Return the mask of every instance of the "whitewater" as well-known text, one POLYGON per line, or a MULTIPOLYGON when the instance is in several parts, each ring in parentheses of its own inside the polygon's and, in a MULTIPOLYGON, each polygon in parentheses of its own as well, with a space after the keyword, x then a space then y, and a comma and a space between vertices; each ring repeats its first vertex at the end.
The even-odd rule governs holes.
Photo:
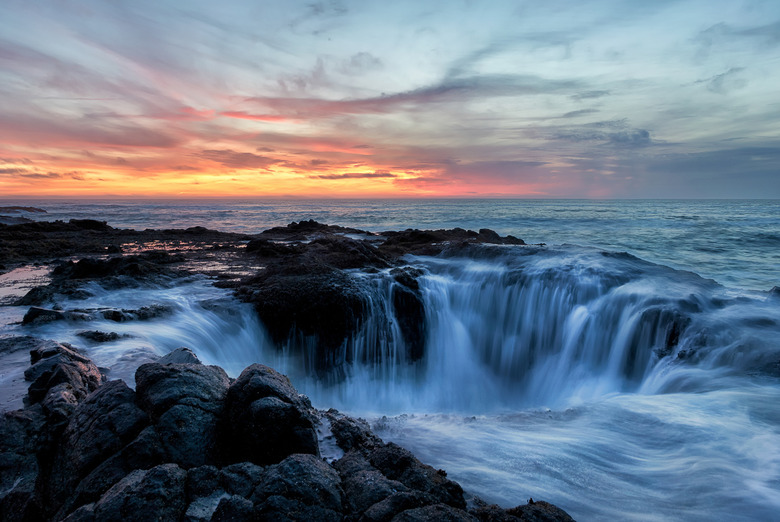
POLYGON ((118 228, 169 228, 201 225, 227 231, 258 232, 269 227, 307 218, 374 231, 409 228, 491 228, 542 245, 481 247, 468 256, 408 257, 405 262, 421 272, 419 283, 426 310, 424 358, 411 362, 391 306, 394 280, 387 272, 353 272, 370 294, 370 317, 342 347, 337 372, 316 373, 311 355, 316 339, 290 339, 279 347, 271 342, 253 310, 205 278, 193 277, 172 288, 106 290, 93 285, 90 299, 59 303, 65 308, 136 307, 158 304, 170 307, 172 315, 142 323, 91 322, 89 328, 129 335, 94 347, 76 334, 84 325, 51 323, 25 329, 16 324, 27 308, 0 306, 0 336, 27 334, 74 343, 114 376, 131 382, 136 366, 180 346, 192 347, 205 362, 222 366, 234 377, 251 362, 263 362, 289 375, 294 385, 322 409, 332 407, 367 418, 380 436, 409 448, 423 461, 445 470, 469 492, 507 507, 537 497, 561 506, 578 520, 774 520, 780 504, 780 292, 769 290, 780 283, 780 201, 411 201, 25 202, 48 210, 40 219, 99 218, 118 228))

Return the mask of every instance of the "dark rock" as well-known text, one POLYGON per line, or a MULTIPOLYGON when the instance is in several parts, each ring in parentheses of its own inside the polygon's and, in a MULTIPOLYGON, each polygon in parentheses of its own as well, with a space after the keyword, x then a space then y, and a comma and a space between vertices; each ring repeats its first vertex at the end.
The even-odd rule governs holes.
POLYGON ((25 400, 27 404, 33 404, 42 400, 52 387, 57 385, 64 384, 70 387, 70 391, 77 400, 81 400, 91 391, 95 390, 102 381, 103 376, 91 360, 77 352, 74 348, 69 345, 47 342, 31 350, 31 361, 33 365, 25 371, 25 379, 33 382, 28 389, 28 395, 25 400))
POLYGON ((2 413, 0 420, 0 520, 9 521, 36 520, 42 517, 39 503, 36 498, 36 483, 39 473, 39 466, 37 456, 44 430, 45 416, 38 407, 2 413))
POLYGON ((354 448, 358 448, 369 449, 383 444, 380 438, 374 435, 367 422, 363 419, 350 417, 342 414, 336 410, 330 409, 325 415, 330 422, 330 428, 335 438, 338 445, 343 451, 347 452, 354 448))
POLYGON ((254 519, 254 506, 252 502, 238 495, 235 495, 222 499, 219 503, 211 519, 212 522, 229 522, 250 521, 254 519))
POLYGON ((222 490, 221 482, 220 471, 215 465, 204 465, 202 466, 193 468, 188 470, 187 485, 187 498, 193 498, 206 497, 217 491, 222 490))
POLYGON ((167 354, 156 361, 157 364, 202 364, 200 360, 194 352, 188 348, 184 347, 180 347, 167 354))
POLYGON ((184 514, 187 506, 185 493, 186 479, 186 472, 174 464, 162 464, 151 469, 133 471, 107 491, 94 506, 95 520, 116 520, 145 522, 151 520, 179 520, 184 514))
POLYGON ((388 443, 382 447, 376 448, 369 453, 369 460, 371 464, 389 478, 400 482, 410 488, 428 493, 441 502, 460 509, 465 509, 466 505, 460 485, 446 478, 446 474, 441 470, 436 470, 430 466, 424 464, 417 460, 411 452, 393 443, 388 443))
POLYGON ((302 521, 323 522, 341 522, 344 517, 339 513, 322 507, 317 505, 309 505, 297 500, 292 500, 282 496, 272 496, 255 506, 254 520, 269 522, 298 522, 302 521))
POLYGON ((174 462, 186 468, 200 466, 214 461, 217 453, 217 435, 219 420, 230 381, 226 373, 220 367, 197 364, 169 364, 149 363, 141 366, 136 373, 137 403, 151 415, 167 462, 174 462))
POLYGON ((102 343, 115 341, 121 338, 122 336, 115 332, 103 332, 95 330, 96 331, 84 331, 76 332, 78 336, 96 343, 102 343))
POLYGON ((246 252, 265 258, 276 258, 290 256, 301 252, 301 248, 287 244, 274 242, 267 239, 253 239, 246 245, 246 252))
POLYGON ((89 230, 106 231, 113 230, 112 227, 108 226, 106 221, 100 221, 89 219, 70 219, 69 223, 77 227, 82 229, 89 230))
POLYGON ((769 292, 769 296, 767 296, 771 299, 780 299, 780 286, 774 286, 769 292))
POLYGON ((162 364, 157 362, 141 365, 136 372, 136 388, 138 404, 156 418, 175 405, 186 405, 199 408, 212 413, 220 412, 230 381, 223 369, 217 366, 208 366, 200 364, 162 364))
POLYGON ((252 303, 272 338, 277 344, 283 344, 290 339, 306 336, 313 338, 317 346, 314 371, 327 369, 344 364, 343 355, 340 349, 344 342, 353 335, 364 316, 368 306, 367 295, 358 283, 346 273, 321 268, 311 272, 297 273, 296 265, 291 265, 290 272, 269 274, 247 282, 239 288, 238 295, 242 300, 252 303))
POLYGON ((444 504, 437 504, 426 506, 405 511, 391 519, 395 522, 475 522, 479 520, 467 512, 444 504))
POLYGON ((53 506, 59 506, 74 492, 78 483, 104 461, 127 445, 148 423, 148 416, 135 405, 135 393, 122 381, 110 381, 100 387, 76 407, 61 437, 50 474, 48 484, 49 497, 48 503, 53 506))
POLYGON ((310 404, 299 395, 286 377, 266 366, 253 364, 242 372, 238 379, 229 387, 226 401, 223 445, 228 462, 240 462, 247 461, 261 465, 277 463, 293 453, 305 453, 318 455, 317 436, 310 404))
POLYGON ((419 287, 415 279, 413 284, 409 286, 398 284, 393 286, 391 292, 393 311, 408 349, 409 358, 413 361, 419 360, 424 354, 424 347, 426 339, 425 316, 425 308, 419 291, 419 287))
POLYGON ((23 318, 22 324, 27 325, 34 324, 34 325, 56 321, 69 320, 90 320, 91 318, 86 314, 75 312, 67 312, 60 310, 49 309, 33 306, 28 310, 23 318))
POLYGON ((343 487, 350 509, 354 513, 363 513, 373 505, 398 492, 405 492, 409 489, 401 483, 387 478, 378 471, 374 470, 364 470, 352 474, 343 480, 343 487))
POLYGON ((264 476, 264 468, 250 462, 241 462, 224 467, 220 472, 219 476, 221 488, 231 494, 248 497, 261 482, 264 476))
POLYGON ((361 521, 368 522, 389 522, 398 514, 408 510, 438 503, 431 495, 417 491, 394 493, 383 500, 370 507, 361 517, 361 521))
POLYGON ((544 501, 535 501, 529 498, 529 502, 525 505, 518 506, 507 510, 508 514, 516 517, 523 522, 574 522, 574 520, 563 510, 555 506, 544 501))
POLYGON ((252 494, 251 500, 256 503, 260 503, 270 497, 279 496, 298 501, 310 506, 318 506, 338 512, 342 511, 343 497, 339 476, 334 469, 316 456, 309 454, 296 454, 288 457, 278 464, 272 465, 265 469, 262 482, 257 486, 252 494))

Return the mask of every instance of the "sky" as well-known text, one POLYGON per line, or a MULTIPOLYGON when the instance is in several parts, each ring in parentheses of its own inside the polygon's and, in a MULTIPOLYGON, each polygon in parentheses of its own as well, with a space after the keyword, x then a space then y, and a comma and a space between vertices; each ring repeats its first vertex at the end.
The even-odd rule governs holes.
POLYGON ((436 1, 327 1, 1 0, 0 5, 0 195, 7 197, 463 197, 610 198, 780 198, 780 0, 436 1))

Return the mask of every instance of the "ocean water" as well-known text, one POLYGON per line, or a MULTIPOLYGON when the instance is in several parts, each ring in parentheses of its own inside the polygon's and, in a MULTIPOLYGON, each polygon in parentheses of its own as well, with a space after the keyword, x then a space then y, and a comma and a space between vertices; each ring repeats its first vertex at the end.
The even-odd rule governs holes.
POLYGON ((82 218, 100 219, 118 228, 183 228, 201 226, 226 231, 257 233, 268 228, 308 219, 372 231, 401 230, 408 228, 490 228, 502 234, 513 234, 529 243, 570 244, 629 252, 643 259, 684 270, 689 270, 728 286, 766 290, 780 284, 780 200, 470 200, 466 199, 404 200, 329 200, 170 200, 136 201, 0 200, 0 206, 21 205, 38 207, 47 210, 47 214, 23 214, 28 218, 43 220, 82 218))
POLYGON ((203 278, 192 278, 173 288, 106 290, 92 284, 88 301, 60 302, 66 308, 134 307, 156 303, 170 307, 172 315, 143 323, 95 321, 88 328, 129 335, 112 343, 91 346, 76 334, 84 324, 53 323, 25 329, 16 324, 26 309, 0 306, 0 335, 27 333, 83 346, 99 365, 112 367, 112 376, 132 381, 136 366, 181 345, 192 347, 206 363, 220 364, 233 376, 255 361, 283 370, 317 407, 333 407, 367 418, 382 437, 403 444, 429 464, 444 469, 469 492, 507 507, 535 498, 555 502, 579 520, 777 520, 780 500, 780 297, 767 292, 780 280, 780 201, 580 201, 471 200, 391 201, 159 202, 23 202, 49 211, 28 216, 37 219, 94 218, 118 227, 159 228, 196 226, 252 233, 305 218, 375 231, 409 228, 488 228, 546 246, 486 247, 471 257, 408 257, 405 262, 424 271, 419 283, 426 308, 425 358, 417 362, 407 361, 399 326, 392 313, 393 279, 386 273, 354 273, 373 302, 367 321, 343 347, 344 368, 335 378, 316 377, 307 356, 317 339, 292 340, 280 347, 271 343, 252 309, 203 278))

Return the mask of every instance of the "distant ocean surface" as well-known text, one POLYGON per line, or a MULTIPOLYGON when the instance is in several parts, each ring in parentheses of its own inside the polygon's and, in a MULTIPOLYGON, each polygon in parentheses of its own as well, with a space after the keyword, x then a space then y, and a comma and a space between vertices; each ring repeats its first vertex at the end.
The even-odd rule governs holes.
POLYGON ((729 287, 765 291, 780 283, 780 200, 502 200, 496 199, 332 200, 220 200, 108 200, 104 201, 50 200, 3 200, 0 206, 20 205, 44 208, 47 214, 24 214, 29 218, 40 220, 87 218, 104 220, 114 227, 135 229, 204 227, 226 231, 257 233, 271 227, 307 219, 372 231, 399 230, 410 228, 490 228, 502 234, 513 234, 529 243, 569 244, 630 253, 645 260, 696 273, 729 287))

